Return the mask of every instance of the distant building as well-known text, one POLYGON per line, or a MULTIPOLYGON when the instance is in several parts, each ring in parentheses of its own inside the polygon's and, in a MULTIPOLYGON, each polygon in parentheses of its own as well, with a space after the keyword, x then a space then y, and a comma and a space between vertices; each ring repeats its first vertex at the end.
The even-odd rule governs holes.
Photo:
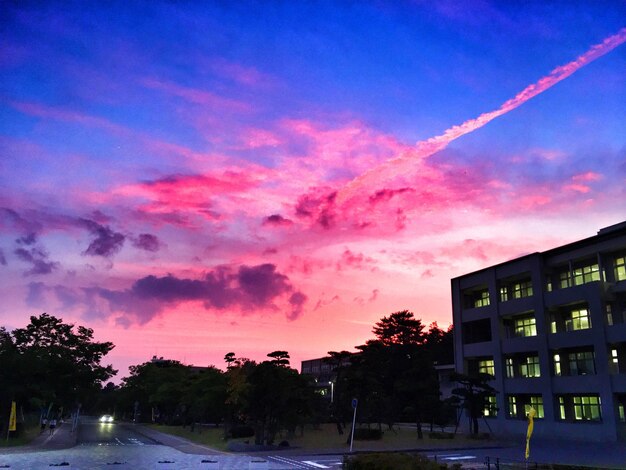
POLYGON ((452 279, 453 320, 455 327, 455 362, 457 371, 468 374, 483 372, 493 375, 492 386, 499 392, 489 399, 497 408, 497 412, 488 412, 489 426, 494 432, 524 434, 526 430, 526 413, 531 405, 537 410, 536 435, 612 441, 626 437, 626 222, 599 230, 595 236, 540 253, 535 253, 452 279))

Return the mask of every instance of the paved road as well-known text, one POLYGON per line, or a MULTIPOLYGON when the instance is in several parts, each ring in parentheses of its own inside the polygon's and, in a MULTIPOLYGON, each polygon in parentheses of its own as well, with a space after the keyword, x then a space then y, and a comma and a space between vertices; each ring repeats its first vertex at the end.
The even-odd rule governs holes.
POLYGON ((143 445, 154 445, 158 443, 155 440, 138 433, 130 426, 118 423, 103 423, 93 420, 80 425, 78 435, 77 444, 84 446, 123 446, 128 445, 132 446, 143 445))

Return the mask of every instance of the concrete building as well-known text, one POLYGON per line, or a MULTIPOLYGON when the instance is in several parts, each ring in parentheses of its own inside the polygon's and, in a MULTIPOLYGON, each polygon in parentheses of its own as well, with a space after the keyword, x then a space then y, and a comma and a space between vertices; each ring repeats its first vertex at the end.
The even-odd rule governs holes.
POLYGON ((613 441, 626 439, 626 222, 599 230, 595 236, 540 253, 535 253, 452 279, 453 320, 455 327, 455 363, 457 371, 468 374, 483 372, 493 375, 491 385, 498 391, 490 400, 496 411, 487 406, 486 418, 494 432, 522 435, 526 432, 526 413, 531 405, 537 410, 539 418, 535 425, 535 435, 569 438, 613 441))

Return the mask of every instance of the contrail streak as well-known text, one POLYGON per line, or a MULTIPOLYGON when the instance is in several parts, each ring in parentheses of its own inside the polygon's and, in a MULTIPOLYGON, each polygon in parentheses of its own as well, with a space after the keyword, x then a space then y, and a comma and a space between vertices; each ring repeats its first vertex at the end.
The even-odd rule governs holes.
POLYGON ((357 177, 338 192, 336 201, 340 204, 353 197, 360 188, 387 175, 392 176, 397 175, 403 164, 428 157, 444 149, 451 142, 462 136, 482 127, 494 119, 513 110, 572 74, 581 68, 626 42, 626 27, 619 30, 618 33, 607 38, 602 42, 593 46, 586 52, 573 61, 552 70, 549 74, 538 81, 528 86, 513 98, 506 101, 496 110, 481 114, 477 118, 468 120, 461 124, 449 128, 442 134, 417 143, 413 149, 385 162, 357 177))

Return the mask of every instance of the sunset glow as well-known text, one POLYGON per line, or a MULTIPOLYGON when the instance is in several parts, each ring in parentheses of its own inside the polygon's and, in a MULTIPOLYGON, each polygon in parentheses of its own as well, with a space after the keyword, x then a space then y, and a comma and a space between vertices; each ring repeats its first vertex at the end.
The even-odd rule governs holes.
POLYGON ((0 324, 10 329, 26 325, 29 316, 45 312, 95 329, 97 339, 113 341, 116 347, 108 358, 125 376, 127 367, 158 355, 196 365, 222 365, 225 352, 260 360, 276 349, 290 351, 293 365, 331 350, 351 350, 371 337, 372 324, 391 312, 408 309, 425 323, 451 323, 450 278, 493 264, 593 235, 601 228, 626 220, 626 8, 623 1, 573 4, 563 11, 559 3, 512 6, 507 2, 389 2, 152 2, 124 4, 12 3, 1 12, 0 227, 0 324))

